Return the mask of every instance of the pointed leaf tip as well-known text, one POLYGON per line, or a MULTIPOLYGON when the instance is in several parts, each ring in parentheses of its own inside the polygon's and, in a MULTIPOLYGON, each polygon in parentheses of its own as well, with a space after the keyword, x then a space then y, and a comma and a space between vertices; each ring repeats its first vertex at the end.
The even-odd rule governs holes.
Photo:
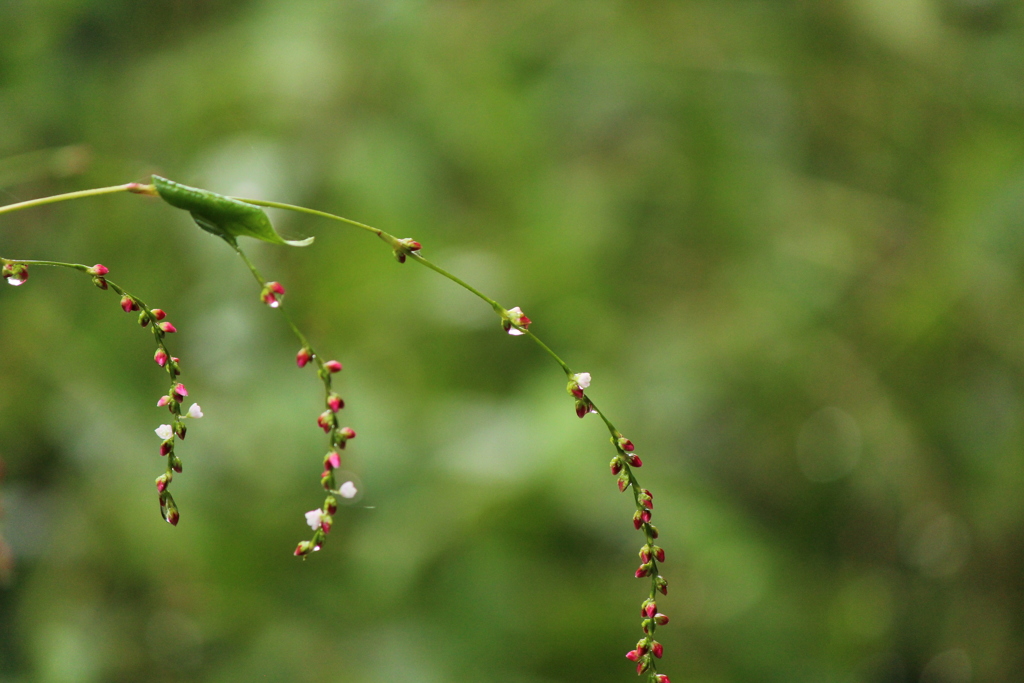
POLYGON ((154 174, 153 183, 160 197, 172 206, 188 211, 198 226, 204 230, 220 237, 233 245, 239 236, 252 237, 269 243, 299 247, 306 246, 314 242, 312 237, 302 240, 285 240, 276 231, 266 213, 257 206, 209 191, 180 184, 154 174))

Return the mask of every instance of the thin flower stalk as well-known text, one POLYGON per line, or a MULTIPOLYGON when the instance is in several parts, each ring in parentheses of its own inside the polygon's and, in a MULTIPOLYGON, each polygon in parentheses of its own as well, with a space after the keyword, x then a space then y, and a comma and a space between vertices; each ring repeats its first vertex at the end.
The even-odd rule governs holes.
POLYGON ((321 507, 305 513, 306 520, 313 533, 310 539, 299 542, 293 555, 304 558, 311 553, 320 550, 333 524, 333 516, 337 511, 338 497, 352 499, 358 491, 352 481, 346 481, 338 488, 335 472, 341 465, 340 451, 344 450, 348 441, 356 437, 356 433, 351 427, 339 425, 338 414, 346 404, 333 388, 333 375, 342 370, 342 364, 336 360, 325 361, 316 352, 291 318, 283 303, 285 288, 280 283, 266 281, 253 263, 239 246, 234 242, 233 247, 253 275, 261 289, 260 298, 263 303, 281 312, 302 346, 296 356, 296 365, 301 368, 312 362, 323 385, 325 409, 317 419, 317 425, 327 434, 328 452, 324 457, 320 483, 327 493, 321 507))
MULTIPOLYGON (((10 284, 17 286, 27 281, 30 266, 45 266, 72 269, 90 276, 94 285, 103 290, 109 290, 120 296, 120 306, 125 313, 139 312, 137 320, 141 328, 150 327, 156 346, 154 361, 167 372, 170 382, 169 390, 157 402, 157 407, 167 407, 171 415, 170 423, 160 425, 155 431, 161 442, 158 453, 167 458, 165 473, 156 479, 161 516, 170 524, 177 525, 180 514, 169 487, 175 473, 182 473, 182 462, 175 451, 178 440, 184 440, 187 432, 185 419, 202 417, 201 407, 195 403, 183 414, 182 407, 185 397, 189 396, 188 390, 179 380, 181 374, 180 359, 171 355, 166 343, 166 336, 177 331, 173 324, 165 319, 167 314, 162 310, 151 308, 137 296, 127 291, 107 277, 109 269, 101 264, 91 266, 53 261, 31 260, 11 260, 0 257, 0 271, 10 284)), ((75 194, 81 196, 92 196, 84 192, 75 194)))

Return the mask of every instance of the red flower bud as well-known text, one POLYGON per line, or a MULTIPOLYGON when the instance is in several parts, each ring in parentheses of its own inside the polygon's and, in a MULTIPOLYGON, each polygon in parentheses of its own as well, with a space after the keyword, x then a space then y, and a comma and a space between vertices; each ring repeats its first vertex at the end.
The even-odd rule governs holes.
POLYGON ((312 360, 313 356, 312 352, 308 348, 302 347, 304 348, 300 349, 296 356, 296 362, 298 367, 300 368, 304 367, 312 360))
POLYGON ((356 432, 350 427, 345 427, 340 430, 340 434, 346 438, 344 439, 354 439, 356 436, 356 432))
POLYGON ((328 514, 331 515, 335 514, 337 510, 337 504, 336 499, 332 496, 328 496, 325 501, 325 506, 328 514))
POLYGON ((285 294, 285 289, 280 283, 276 282, 268 282, 266 285, 267 288, 276 294, 282 296, 285 294))
POLYGON ((163 407, 169 404, 171 400, 169 396, 165 395, 158 400, 157 407, 163 407))
POLYGON ((634 513, 633 520, 634 525, 635 529, 639 530, 643 523, 642 516, 641 518, 641 513, 638 511, 634 513))
POLYGON ((635 573, 635 578, 641 578, 645 577, 649 575, 651 571, 651 566, 646 563, 641 565, 635 573))
POLYGON ((650 663, 646 660, 641 660, 637 665, 637 674, 640 675, 644 673, 650 667, 650 663))
POLYGON ((653 618, 657 612, 657 608, 656 603, 652 601, 648 601, 645 607, 641 616, 645 616, 649 618, 653 618))
POLYGON ((325 468, 336 469, 340 467, 340 455, 336 452, 332 451, 327 454, 324 459, 324 464, 325 468))
POLYGON ((109 285, 105 279, 101 277, 93 277, 92 280, 93 284, 102 290, 107 290, 109 285))
POLYGON ((308 541, 303 541, 298 544, 294 553, 295 556, 304 556, 308 554, 313 551, 314 547, 312 543, 308 541))
POLYGON ((336 412, 343 408, 344 408, 344 402, 340 396, 332 392, 328 397, 327 404, 332 411, 336 412))
POLYGON ((665 562, 665 553, 663 548, 655 546, 654 551, 656 559, 660 562, 665 562))
POLYGON ((663 647, 661 643, 654 641, 652 645, 652 651, 655 657, 662 658, 663 654, 663 647))
POLYGON ((169 477, 165 474, 160 476, 156 479, 156 487, 159 492, 165 491, 168 485, 169 481, 169 477))
POLYGON ((125 313, 131 312, 137 306, 130 296, 124 294, 120 301, 120 305, 122 309, 125 313))
POLYGON ((645 509, 641 513, 641 518, 644 523, 648 523, 651 521, 652 515, 650 511, 645 509))
POLYGON ((634 450, 634 446, 630 440, 620 436, 617 440, 617 444, 623 451, 630 452, 634 450))
POLYGON ((169 439, 161 443, 160 452, 160 456, 165 456, 172 452, 173 448, 173 439, 169 439))
POLYGON ((105 275, 109 273, 109 269, 105 266, 101 264, 97 264, 92 267, 87 269, 86 272, 91 275, 95 277, 100 277, 105 275))
POLYGON ((335 420, 334 414, 328 410, 322 413, 317 420, 317 424, 324 430, 325 434, 329 432, 334 428, 335 420))
POLYGON ((13 286, 19 286, 25 283, 29 277, 28 267, 24 264, 12 263, 7 263, 0 270, 2 277, 6 278, 9 284, 13 286))
POLYGON ((623 467, 623 463, 621 459, 617 456, 611 460, 610 465, 611 475, 618 475, 621 471, 623 467))
POLYGON ((178 383, 173 389, 173 393, 181 397, 188 396, 188 391, 182 383, 178 383))
POLYGON ((631 650, 625 655, 627 659, 636 662, 640 657, 642 655, 635 650, 631 650))
POLYGON ((152 309, 151 312, 153 316, 158 321, 162 321, 166 316, 166 312, 161 309, 152 309))
POLYGON ((642 467, 642 461, 639 456, 631 453, 628 457, 630 465, 637 468, 642 467))
POLYGON ((174 333, 178 330, 169 322, 164 321, 158 324, 159 329, 165 333, 174 333))
POLYGON ((655 678, 656 683, 671 683, 669 677, 663 674, 658 674, 655 678))
POLYGON ((331 360, 324 363, 324 367, 328 372, 332 373, 336 373, 342 371, 342 364, 336 360, 331 360))
POLYGON ((661 613, 656 613, 653 617, 657 625, 664 625, 668 624, 670 620, 668 616, 661 613))
POLYGON ((158 348, 154 355, 154 360, 160 367, 164 367, 168 360, 168 355, 162 348, 158 348))
POLYGON ((176 526, 179 520, 180 516, 178 510, 175 508, 167 510, 166 521, 175 526, 176 526))

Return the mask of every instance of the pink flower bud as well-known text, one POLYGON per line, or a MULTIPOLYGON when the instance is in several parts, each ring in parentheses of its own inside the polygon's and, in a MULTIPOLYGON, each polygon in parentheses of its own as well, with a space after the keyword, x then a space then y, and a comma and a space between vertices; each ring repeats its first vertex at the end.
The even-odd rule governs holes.
POLYGON ((637 674, 640 675, 647 671, 651 664, 646 660, 641 660, 637 665, 637 674))
POLYGON ((644 523, 648 523, 651 521, 652 515, 650 511, 645 509, 641 514, 641 518, 644 523))
POLYGON ((344 408, 344 402, 340 396, 332 392, 328 397, 327 402, 328 405, 332 411, 336 412, 344 408))
POLYGON ((300 349, 296 356, 296 362, 298 367, 300 368, 304 367, 312 360, 313 356, 312 352, 308 348, 302 347, 304 348, 300 349))
POLYGON ((165 456, 172 452, 173 448, 173 443, 170 439, 162 443, 160 449, 160 455, 165 456))
POLYGON ((175 527, 179 520, 180 516, 178 511, 175 507, 174 509, 169 509, 167 512, 166 520, 175 527))
POLYGON ((276 282, 268 282, 266 287, 277 295, 282 296, 285 294, 285 289, 280 283, 276 282))
POLYGON ((647 576, 651 573, 651 568, 649 564, 645 563, 640 566, 635 573, 635 578, 642 578, 647 576))
POLYGON ((663 674, 658 674, 655 678, 656 683, 671 683, 669 677, 663 674))
POLYGON ((333 413, 329 410, 322 413, 317 419, 317 423, 324 431, 326 433, 330 432, 333 428, 335 423, 335 418, 333 413))
POLYGON ((163 407, 167 405, 170 401, 170 400, 169 396, 165 395, 158 400, 157 407, 163 407))
POLYGON ((628 478, 623 478, 620 474, 620 477, 617 482, 617 486, 619 491, 624 492, 626 488, 629 484, 628 478))
POLYGON ((636 662, 640 657, 642 655, 635 650, 631 650, 625 655, 627 659, 636 662))
POLYGON ((642 604, 641 609, 641 617, 653 617, 656 612, 656 603, 650 599, 646 599, 642 604))
POLYGON ((160 367, 164 367, 168 360, 168 354, 161 348, 155 352, 154 356, 154 360, 160 367))
POLYGON ((669 623, 669 617, 661 613, 656 613, 653 617, 657 625, 665 625, 669 623))
POLYGON ((356 436, 356 432, 350 427, 345 427, 340 430, 340 434, 346 439, 354 439, 356 436))
POLYGON ((622 459, 617 456, 611 460, 610 465, 610 470, 612 475, 618 475, 622 470, 623 466, 622 459))
POLYGON ((177 383, 173 389, 173 393, 181 397, 188 396, 188 392, 186 388, 182 383, 177 383))
POLYGON ((623 451, 630 452, 634 450, 634 446, 630 440, 624 437, 619 437, 617 440, 617 444, 623 451))
POLYGON ((132 311, 135 304, 130 296, 124 295, 120 301, 120 305, 122 309, 126 314, 132 311))
POLYGON ((335 360, 331 360, 324 363, 324 367, 328 372, 332 373, 336 373, 342 371, 342 365, 339 361, 335 360))
POLYGON ((86 272, 91 275, 95 277, 100 277, 104 276, 109 273, 109 269, 105 266, 101 264, 97 264, 92 267, 87 269, 86 272))
POLYGON ((336 469, 340 467, 341 463, 340 459, 340 455, 336 452, 332 451, 325 456, 324 466, 332 469, 336 469))
POLYGON ((165 474, 160 476, 156 479, 156 487, 159 492, 165 491, 168 485, 169 481, 169 477, 165 474))
POLYGON ((28 267, 24 264, 12 263, 7 263, 1 268, 2 276, 7 279, 8 283, 13 286, 19 286, 25 283, 29 277, 28 267))
POLYGON ((651 556, 650 548, 648 545, 644 545, 639 552, 640 559, 646 564, 650 562, 651 556))
POLYGON ((166 333, 174 333, 178 330, 169 322, 164 321, 158 324, 159 329, 166 333))
POLYGON ((642 467, 642 461, 639 456, 631 453, 628 457, 630 465, 637 468, 642 467))
POLYGON ((634 525, 635 529, 639 530, 643 523, 641 513, 638 511, 634 513, 633 520, 634 525))
POLYGON ((655 657, 662 658, 663 654, 663 647, 661 643, 654 641, 652 645, 652 651, 655 657))
POLYGON ((166 313, 161 309, 152 309, 151 312, 153 316, 157 321, 161 321, 166 317, 166 313))
POLYGON ((662 547, 654 546, 654 555, 656 559, 660 562, 665 562, 665 553, 662 547))
POLYGON ((308 541, 301 541, 297 546, 294 552, 294 556, 304 556, 308 554, 313 551, 314 547, 312 543, 308 541))
POLYGON ((105 278, 99 277, 93 277, 92 281, 94 285, 102 290, 107 290, 109 285, 105 278))

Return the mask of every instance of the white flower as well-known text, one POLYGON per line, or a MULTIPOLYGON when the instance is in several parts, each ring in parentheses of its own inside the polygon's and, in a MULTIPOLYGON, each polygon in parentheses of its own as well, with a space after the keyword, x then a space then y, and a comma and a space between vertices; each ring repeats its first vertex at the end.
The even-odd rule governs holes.
POLYGON ((591 374, 586 372, 577 373, 572 376, 574 380, 580 388, 585 389, 589 387, 591 383, 591 374))
POLYGON ((321 528, 322 521, 324 514, 323 509, 315 509, 304 514, 308 525, 315 531, 321 528))
POLYGON ((197 403, 193 403, 190 407, 188 411, 187 416, 191 418, 202 418, 204 415, 200 407, 197 403))
POLYGON ((507 310, 508 318, 505 322, 505 328, 509 335, 517 336, 525 334, 525 330, 528 328, 532 321, 524 314, 519 306, 507 310))
POLYGON ((340 487, 339 492, 344 498, 349 499, 353 498, 357 494, 357 490, 353 482, 349 481, 346 482, 340 487))
POLYGON ((168 424, 162 424, 154 431, 160 439, 165 440, 170 439, 173 434, 172 426, 168 424))

